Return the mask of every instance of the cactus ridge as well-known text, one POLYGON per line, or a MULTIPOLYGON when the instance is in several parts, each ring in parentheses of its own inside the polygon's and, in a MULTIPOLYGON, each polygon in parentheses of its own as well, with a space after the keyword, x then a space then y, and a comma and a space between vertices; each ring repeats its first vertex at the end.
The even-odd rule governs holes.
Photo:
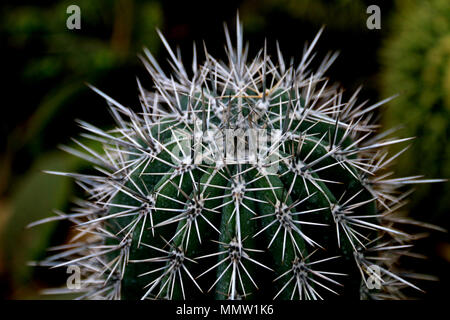
POLYGON ((90 87, 106 100, 117 127, 111 130, 103 130, 79 120, 88 137, 103 144, 104 153, 100 154, 75 140, 82 150, 64 149, 92 162, 97 173, 89 174, 51 172, 56 174, 73 177, 88 195, 88 200, 78 200, 72 214, 61 213, 37 223, 66 219, 74 223, 78 232, 68 244, 53 249, 60 251, 38 264, 56 267, 78 265, 84 274, 79 299, 247 299, 266 298, 289 299, 323 299, 336 296, 377 299, 404 297, 402 288, 420 289, 399 272, 396 263, 399 256, 407 254, 414 236, 404 232, 397 226, 410 220, 395 215, 409 193, 403 187, 414 183, 437 182, 437 179, 423 179, 419 176, 396 178, 387 169, 399 154, 389 155, 385 147, 409 140, 389 136, 392 132, 378 133, 372 112, 392 98, 367 106, 356 101, 359 90, 345 102, 339 86, 331 85, 324 75, 338 55, 329 53, 314 72, 309 69, 314 57, 313 50, 322 30, 305 49, 298 65, 286 63, 278 46, 276 61, 269 57, 265 44, 252 61, 248 57, 248 45, 244 45, 242 26, 237 18, 236 48, 225 28, 227 61, 216 60, 205 48, 206 61, 199 66, 195 45, 191 72, 185 69, 179 53, 172 50, 163 36, 159 34, 170 56, 173 73, 168 77, 148 50, 141 58, 154 83, 155 91, 146 91, 137 80, 141 109, 137 112, 122 105, 96 88, 90 87), (270 136, 269 143, 262 145, 256 132, 262 132, 270 136), (382 285, 372 290, 368 289, 375 278, 382 285), (234 144, 223 138, 232 131, 234 144))

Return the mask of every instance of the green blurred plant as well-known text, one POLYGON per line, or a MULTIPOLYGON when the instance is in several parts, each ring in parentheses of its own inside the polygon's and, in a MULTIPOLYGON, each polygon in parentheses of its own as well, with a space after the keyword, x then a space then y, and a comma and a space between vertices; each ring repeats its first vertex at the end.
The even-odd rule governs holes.
MULTIPOLYGON (((137 64, 136 53, 144 46, 151 48, 154 53, 158 51, 159 43, 156 39, 155 28, 162 25, 162 10, 160 1, 122 0, 76 1, 81 10, 81 30, 70 30, 66 29, 67 8, 74 1, 59 1, 54 4, 39 4, 24 6, 6 4, 0 16, 0 29, 12 63, 19 61, 10 81, 15 82, 13 89, 20 83, 20 89, 7 90, 6 95, 13 94, 18 104, 10 106, 11 116, 7 121, 2 121, 2 130, 6 127, 6 148, 0 152, 0 201, 9 204, 10 210, 2 208, 1 214, 0 239, 1 271, 13 287, 13 291, 31 281, 31 269, 25 264, 40 257, 57 229, 57 224, 45 226, 38 232, 24 232, 25 226, 32 221, 46 216, 55 208, 67 208, 74 192, 71 182, 66 179, 56 179, 39 171, 54 166, 67 171, 83 169, 83 161, 73 159, 62 153, 47 152, 57 143, 66 142, 71 133, 60 134, 58 128, 72 125, 74 110, 89 110, 90 104, 85 102, 89 91, 83 82, 110 83, 116 78, 111 76, 113 71, 129 69, 137 64), (15 249, 21 247, 20 253, 15 249)), ((92 110, 91 118, 97 114, 92 110)))
MULTIPOLYGON (((390 95, 400 92, 400 96, 392 101, 384 114, 383 122, 384 126, 391 127, 399 123, 404 123, 404 134, 418 138, 409 150, 400 156, 396 169, 401 175, 412 175, 417 171, 429 176, 450 177, 450 145, 449 141, 450 119, 450 0, 407 1, 397 1, 396 13, 392 16, 391 35, 385 42, 381 52, 381 59, 383 66, 380 81, 383 95, 390 95)), ((438 223, 447 217, 450 206, 450 184, 423 185, 417 188, 411 207, 415 214, 438 223)))
POLYGON ((4 227, 0 241, 4 263, 7 270, 13 270, 10 275, 12 283, 16 286, 25 285, 30 279, 32 269, 27 265, 28 261, 39 258, 42 254, 49 243, 52 234, 56 228, 56 224, 47 224, 38 232, 33 229, 24 233, 25 226, 37 218, 45 218, 51 210, 59 207, 63 208, 67 206, 67 200, 71 195, 71 183, 70 179, 57 179, 41 171, 49 165, 53 165, 65 170, 70 170, 74 168, 80 168, 80 160, 76 161, 61 152, 55 152, 41 157, 37 163, 31 168, 29 173, 19 181, 15 190, 13 190, 11 214, 4 227), (22 250, 16 250, 19 246, 22 250))
MULTIPOLYGON (((27 6, 9 7, 1 17, 1 29, 5 36, 6 44, 11 50, 23 56, 22 68, 18 70, 24 90, 36 99, 28 102, 26 96, 22 97, 20 120, 23 121, 23 112, 27 120, 19 125, 9 133, 6 155, 2 157, 2 165, 0 193, 6 189, 15 153, 24 148, 34 157, 42 151, 45 137, 49 135, 48 125, 70 105, 66 102, 77 103, 83 108, 82 94, 86 92, 85 82, 99 82, 101 78, 108 79, 109 71, 131 66, 136 64, 135 53, 145 46, 157 51, 159 45, 155 38, 155 28, 162 24, 162 11, 160 3, 156 1, 126 0, 105 0, 95 1, 81 0, 76 3, 81 9, 81 30, 67 30, 66 25, 67 14, 66 9, 73 1, 62 1, 50 6, 27 6)), ((66 119, 72 123, 72 119, 66 119)))
MULTIPOLYGON (((78 170, 87 173, 89 162, 84 159, 72 157, 62 151, 53 151, 42 154, 25 175, 18 180, 11 193, 9 214, 3 226, 0 230, 0 260, 2 260, 2 267, 9 277, 13 290, 30 284, 33 274, 33 270, 27 263, 40 259, 48 247, 52 238, 58 230, 59 225, 55 223, 46 224, 38 229, 29 229, 25 230, 28 225, 37 219, 44 219, 49 213, 57 208, 64 210, 69 209, 70 202, 78 194, 74 191, 73 182, 67 178, 58 179, 42 171, 52 166, 62 171, 69 171, 78 170), (17 250, 18 246, 22 249, 17 250)), ((81 142, 97 152, 101 152, 101 145, 94 143, 83 138, 81 142)), ((72 143, 64 149, 77 147, 77 143, 72 143)), ((60 238, 65 238, 66 234, 59 234, 60 238)))

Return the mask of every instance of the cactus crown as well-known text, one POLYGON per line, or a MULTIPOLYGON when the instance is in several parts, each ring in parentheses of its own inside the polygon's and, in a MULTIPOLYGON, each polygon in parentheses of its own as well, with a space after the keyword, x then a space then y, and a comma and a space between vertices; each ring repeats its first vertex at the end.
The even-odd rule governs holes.
POLYGON ((394 215, 406 196, 399 187, 412 183, 431 182, 418 177, 392 178, 387 168, 398 155, 389 156, 384 148, 408 139, 387 138, 389 133, 376 134, 377 127, 373 122, 373 111, 389 99, 368 106, 357 102, 357 92, 345 103, 342 91, 323 76, 338 54, 328 54, 314 73, 308 69, 314 57, 313 50, 322 30, 306 48, 298 65, 286 63, 278 46, 278 57, 273 61, 267 54, 265 45, 251 62, 243 39, 242 26, 237 18, 237 46, 233 47, 230 35, 226 29, 226 50, 229 61, 218 61, 205 50, 206 61, 198 66, 195 46, 190 77, 179 55, 173 52, 161 34, 161 38, 170 55, 173 75, 167 76, 149 51, 142 60, 154 82, 155 91, 145 91, 138 81, 141 109, 137 112, 120 104, 97 89, 91 88, 105 98, 117 126, 108 132, 81 121, 80 126, 88 131, 87 137, 103 143, 104 151, 101 155, 78 141, 84 152, 68 148, 64 149, 92 162, 99 174, 56 173, 74 178, 89 196, 89 200, 79 201, 73 212, 44 220, 69 219, 79 232, 69 244, 57 247, 63 251, 44 260, 40 265, 55 266, 79 265, 84 275, 79 298, 125 298, 195 299, 207 296, 218 299, 271 298, 294 299, 320 299, 337 294, 353 298, 399 298, 404 287, 419 289, 395 270, 396 257, 407 251, 413 237, 397 229, 394 224, 408 221, 394 215))

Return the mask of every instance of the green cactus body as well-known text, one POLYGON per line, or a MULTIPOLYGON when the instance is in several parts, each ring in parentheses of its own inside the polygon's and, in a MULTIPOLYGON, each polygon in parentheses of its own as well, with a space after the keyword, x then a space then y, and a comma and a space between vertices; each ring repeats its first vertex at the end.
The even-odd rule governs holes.
POLYGON ((308 71, 312 49, 320 33, 306 50, 299 65, 287 67, 280 52, 276 62, 272 61, 264 48, 252 62, 247 60, 247 49, 243 47, 242 28, 237 22, 237 49, 233 47, 227 31, 228 62, 219 62, 206 52, 206 62, 198 67, 195 49, 191 77, 162 37, 172 59, 174 76, 167 77, 149 52, 143 61, 154 80, 156 91, 145 92, 138 81, 142 110, 135 112, 93 88, 107 100, 118 127, 111 131, 104 131, 82 122, 90 137, 103 143, 105 154, 91 153, 90 158, 102 174, 89 176, 71 174, 90 195, 92 201, 82 202, 77 215, 63 216, 74 222, 87 240, 76 242, 62 260, 49 257, 46 264, 61 266, 77 264, 84 270, 86 280, 80 298, 163 299, 320 299, 337 295, 349 298, 397 298, 402 287, 418 288, 395 272, 391 252, 405 252, 410 237, 394 227, 392 215, 402 198, 398 187, 416 180, 410 178, 393 180, 379 173, 392 160, 383 148, 401 141, 374 134, 376 127, 371 122, 371 111, 384 102, 368 107, 356 104, 356 94, 346 102, 335 86, 329 86, 324 75, 336 55, 328 56, 314 73, 308 71), (374 271, 380 286, 371 289, 374 271))

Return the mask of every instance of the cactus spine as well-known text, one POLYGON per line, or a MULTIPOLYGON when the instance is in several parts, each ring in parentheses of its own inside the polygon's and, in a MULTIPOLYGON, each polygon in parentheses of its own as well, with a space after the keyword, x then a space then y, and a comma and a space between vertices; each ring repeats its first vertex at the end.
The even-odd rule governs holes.
POLYGON ((395 227, 400 220, 393 215, 405 196, 400 187, 407 184, 434 181, 411 178, 392 178, 385 169, 398 155, 389 156, 383 148, 408 139, 387 138, 387 134, 377 134, 371 112, 389 99, 367 107, 357 103, 357 92, 344 103, 342 92, 323 75, 338 55, 328 54, 315 72, 308 70, 313 57, 312 51, 321 33, 306 47, 299 65, 286 64, 279 48, 276 62, 269 57, 265 46, 252 61, 248 59, 248 46, 244 46, 242 28, 238 18, 237 25, 236 49, 226 29, 228 62, 218 61, 205 50, 206 61, 199 67, 195 47, 191 78, 181 61, 161 35, 162 40, 170 55, 174 74, 167 77, 148 50, 143 61, 155 84, 155 91, 145 91, 138 81, 142 109, 136 112, 122 105, 97 89, 92 89, 104 97, 117 124, 116 129, 105 131, 81 121, 80 126, 88 131, 87 136, 104 144, 104 154, 99 154, 80 144, 86 153, 74 150, 69 151, 94 163, 99 174, 54 173, 74 177, 89 195, 89 200, 79 202, 74 212, 45 220, 70 219, 80 233, 69 244, 60 247, 63 251, 43 261, 41 265, 58 266, 79 265, 85 277, 79 298, 108 299, 195 299, 199 298, 230 299, 276 298, 281 299, 321 299, 337 295, 349 298, 399 298, 403 287, 419 288, 395 271, 393 254, 407 251, 413 238, 395 227), (380 286, 370 290, 374 275, 380 286))

